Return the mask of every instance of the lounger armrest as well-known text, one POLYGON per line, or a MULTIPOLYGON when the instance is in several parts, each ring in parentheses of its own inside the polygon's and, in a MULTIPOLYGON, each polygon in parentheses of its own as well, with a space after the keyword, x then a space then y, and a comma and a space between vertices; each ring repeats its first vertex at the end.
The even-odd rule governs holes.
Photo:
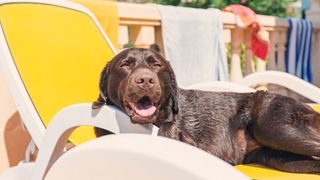
POLYGON ((63 154, 54 164, 46 176, 47 180, 68 179, 117 179, 144 180, 148 179, 155 180, 191 180, 195 179, 222 180, 250 180, 247 177, 229 164, 222 160, 202 150, 188 144, 184 143, 164 137, 135 134, 120 134, 101 137, 80 145, 63 154))
POLYGON ((260 72, 251 74, 243 78, 240 83, 246 86, 253 87, 259 84, 269 83, 274 84, 276 84, 287 88, 317 103, 320 103, 320 89, 317 87, 297 77, 290 74, 284 72, 274 71, 267 71, 263 72, 260 72))
POLYGON ((66 142, 71 134, 77 127, 82 126, 91 126, 106 129, 112 132, 117 133, 135 133, 152 134, 156 134, 157 128, 152 125, 148 125, 144 126, 131 123, 129 117, 125 114, 116 108, 111 106, 105 106, 100 109, 92 109, 90 103, 85 103, 81 104, 77 104, 69 106, 63 109, 54 116, 49 125, 46 131, 42 142, 39 149, 39 153, 36 161, 34 174, 33 179, 42 179, 50 167, 57 159, 63 152, 64 147, 66 142))

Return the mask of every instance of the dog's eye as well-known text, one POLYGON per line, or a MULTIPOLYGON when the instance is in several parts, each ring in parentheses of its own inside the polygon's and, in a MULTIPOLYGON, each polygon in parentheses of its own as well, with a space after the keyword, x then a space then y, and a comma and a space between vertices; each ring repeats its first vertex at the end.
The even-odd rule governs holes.
POLYGON ((136 61, 134 58, 130 57, 126 59, 121 62, 120 67, 133 67, 135 65, 136 61))
POLYGON ((130 66, 130 64, 128 63, 123 63, 119 66, 121 67, 130 66))
POLYGON ((148 58, 147 56, 147 61, 150 66, 157 67, 161 67, 162 66, 159 61, 156 60, 153 56, 149 56, 148 58))
POLYGON ((126 62, 122 62, 120 65, 120 67, 133 67, 135 63, 136 62, 130 61, 124 61, 126 62))

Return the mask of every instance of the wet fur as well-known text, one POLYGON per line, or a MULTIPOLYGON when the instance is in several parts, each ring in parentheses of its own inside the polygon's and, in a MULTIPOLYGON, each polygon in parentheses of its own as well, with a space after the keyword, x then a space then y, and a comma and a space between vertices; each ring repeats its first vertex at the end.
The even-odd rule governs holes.
MULTIPOLYGON (((309 107, 288 97, 261 91, 253 93, 211 92, 196 90, 186 90, 177 87, 175 76, 168 62, 161 55, 154 51, 145 49, 130 49, 122 52, 111 61, 101 73, 100 90, 101 93, 97 101, 93 104, 93 108, 98 108, 105 104, 113 104, 124 110, 121 104, 120 100, 123 95, 123 83, 128 83, 124 79, 130 76, 130 72, 124 72, 119 69, 119 62, 129 57, 140 59, 140 60, 151 55, 162 62, 162 69, 156 72, 161 88, 162 93, 160 103, 154 124, 159 127, 159 131, 158 135, 175 139, 192 145, 200 148, 234 165, 239 164, 256 163, 287 172, 320 173, 320 161, 314 159, 312 156, 320 157, 320 115, 309 107)), ((97 129, 96 132, 98 136, 106 134, 104 131, 97 129)))

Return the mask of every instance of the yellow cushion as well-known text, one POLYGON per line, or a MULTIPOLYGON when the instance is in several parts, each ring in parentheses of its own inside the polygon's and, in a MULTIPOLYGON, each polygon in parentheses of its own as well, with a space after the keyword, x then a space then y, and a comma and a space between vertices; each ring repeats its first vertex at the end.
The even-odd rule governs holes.
MULTIPOLYGON (((304 174, 290 173, 279 171, 264 167, 256 165, 237 165, 236 168, 251 178, 255 179, 266 180, 320 180, 320 176, 319 175, 309 174, 304 174)), ((320 105, 318 104, 309 104, 315 111, 320 112, 320 105)))
POLYGON ((320 105, 319 104, 315 104, 309 103, 311 104, 308 104, 311 108, 318 112, 320 112, 320 105))
POLYGON ((274 180, 290 180, 294 179, 301 180, 320 180, 320 176, 315 174, 306 174, 290 173, 279 171, 264 167, 256 165, 239 165, 235 167, 249 177, 255 179, 274 180))
POLYGON ((113 45, 117 45, 118 43, 118 31, 119 23, 118 8, 116 2, 103 0, 71 0, 73 1, 80 4, 84 5, 87 8, 93 13, 108 36, 113 44, 113 45))
MULTIPOLYGON (((41 4, 23 3, 5 4, 0 7, 0 13, 1 23, 11 52, 24 84, 28 91, 30 97, 45 125, 47 125, 54 115, 63 108, 71 104, 95 101, 99 93, 98 88, 100 72, 108 61, 114 56, 111 49, 96 25, 88 15, 78 11, 61 7, 41 4)), ((92 128, 85 127, 76 131, 72 136, 70 140, 76 144, 86 141, 95 137, 92 128)))

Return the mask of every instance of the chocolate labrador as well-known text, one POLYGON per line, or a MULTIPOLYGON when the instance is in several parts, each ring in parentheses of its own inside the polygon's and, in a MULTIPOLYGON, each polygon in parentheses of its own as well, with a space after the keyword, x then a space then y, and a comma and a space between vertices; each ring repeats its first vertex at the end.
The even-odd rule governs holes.
MULTIPOLYGON (((253 93, 211 92, 196 90, 187 90, 178 88, 174 73, 168 61, 157 52, 149 49, 131 48, 121 52, 108 63, 101 73, 100 86, 100 95, 97 101, 93 103, 93 108, 99 108, 105 104, 115 105, 130 116, 132 122, 141 124, 152 123, 159 127, 158 135, 175 139, 192 145, 202 149, 220 158, 233 165, 239 164, 256 163, 287 172, 320 173, 320 161, 316 160, 320 155, 320 114, 316 112, 306 105, 288 97, 261 91, 253 93)), ((98 136, 105 134, 102 130, 95 130, 98 136)))

